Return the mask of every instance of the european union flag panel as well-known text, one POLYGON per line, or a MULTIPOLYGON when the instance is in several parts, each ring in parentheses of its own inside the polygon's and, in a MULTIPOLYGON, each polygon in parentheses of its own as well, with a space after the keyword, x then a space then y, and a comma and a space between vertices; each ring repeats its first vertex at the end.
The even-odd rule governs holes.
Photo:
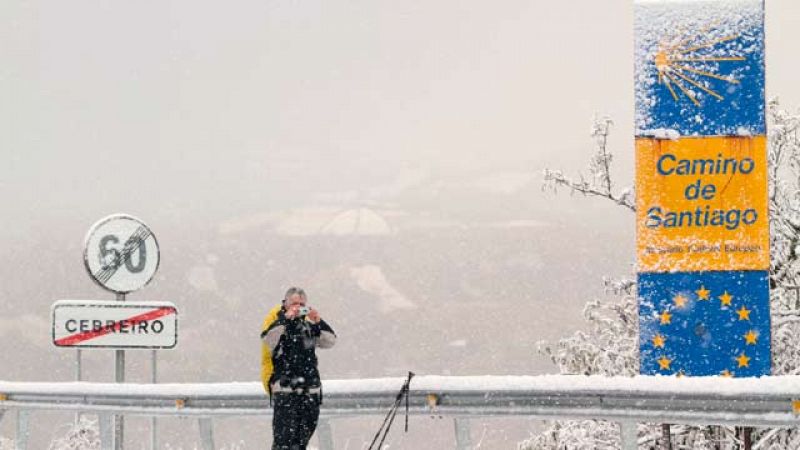
POLYGON ((635 65, 636 135, 642 137, 711 136, 732 135, 747 136, 765 134, 764 61, 764 0, 712 0, 706 1, 666 0, 638 0, 635 4, 635 65))
POLYGON ((721 272, 639 273, 638 285, 640 324, 640 361, 642 374, 702 376, 717 375, 740 377, 769 375, 771 370, 768 271, 727 271, 721 272))

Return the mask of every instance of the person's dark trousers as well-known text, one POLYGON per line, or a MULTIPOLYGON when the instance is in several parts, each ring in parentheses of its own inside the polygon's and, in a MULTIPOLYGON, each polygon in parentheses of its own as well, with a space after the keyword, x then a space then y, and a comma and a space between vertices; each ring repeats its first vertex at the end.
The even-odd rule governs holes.
POLYGON ((274 406, 273 425, 273 443, 272 450, 305 450, 318 424, 320 398, 318 394, 277 393, 273 397, 274 406))

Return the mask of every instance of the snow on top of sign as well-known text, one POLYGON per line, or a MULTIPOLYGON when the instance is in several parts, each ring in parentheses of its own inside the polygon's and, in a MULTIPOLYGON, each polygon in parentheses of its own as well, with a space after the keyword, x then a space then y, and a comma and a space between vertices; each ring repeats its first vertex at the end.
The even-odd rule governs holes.
MULTIPOLYGON (((690 56, 698 57, 694 52, 685 53, 690 49, 700 51, 702 58, 725 57, 747 55, 760 51, 762 43, 760 32, 763 21, 762 0, 671 0, 638 0, 635 5, 635 33, 636 37, 634 78, 636 107, 635 122, 637 129, 645 130, 659 127, 656 119, 651 115, 659 100, 656 89, 667 89, 668 80, 659 87, 659 73, 655 63, 657 54, 667 49, 690 56)), ((680 62, 684 67, 689 64, 691 72, 684 72, 674 77, 686 74, 704 88, 711 88, 710 82, 713 77, 704 74, 724 74, 725 78, 737 80, 750 69, 749 64, 758 62, 734 63, 708 60, 702 61, 680 62)), ((674 86, 680 120, 704 135, 715 134, 718 128, 714 118, 705 115, 702 108, 695 106, 678 87, 674 86)), ((690 82, 678 80, 701 102, 710 95, 700 87, 694 86, 690 82)))
MULTIPOLYGON (((412 379, 411 390, 418 392, 438 392, 451 391, 480 393, 494 391, 528 390, 545 393, 554 392, 643 393, 686 395, 771 395, 800 396, 800 376, 783 376, 752 378, 641 376, 633 377, 613 377, 570 375, 545 375, 539 376, 419 376, 412 379)), ((262 384, 257 382, 243 382, 196 384, 132 384, 71 382, 67 383, 0 382, 0 393, 8 394, 31 393, 78 395, 124 395, 158 397, 210 397, 255 396, 265 395, 262 384)), ((330 380, 323 382, 326 395, 345 395, 356 392, 379 393, 396 393, 404 383, 405 378, 380 378, 374 379, 330 380)))
POLYGON ((657 129, 639 130, 636 131, 637 136, 650 137, 657 139, 663 139, 676 140, 680 139, 681 135, 679 131, 673 129, 659 128, 655 128, 657 129))

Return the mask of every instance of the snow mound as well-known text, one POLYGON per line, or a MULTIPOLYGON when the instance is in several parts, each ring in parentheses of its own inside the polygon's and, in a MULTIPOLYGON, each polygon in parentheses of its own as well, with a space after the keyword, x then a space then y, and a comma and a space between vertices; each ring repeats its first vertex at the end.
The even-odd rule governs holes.
POLYGON ((365 208, 359 208, 342 212, 335 217, 321 229, 320 234, 341 236, 348 235, 368 235, 375 236, 392 234, 392 230, 387 221, 380 215, 371 209, 365 208))
POLYGON ((387 312, 404 309, 413 309, 418 306, 409 300, 390 284, 380 267, 373 265, 366 265, 364 266, 351 268, 350 274, 360 288, 365 291, 378 297, 381 301, 380 308, 383 312, 387 312))

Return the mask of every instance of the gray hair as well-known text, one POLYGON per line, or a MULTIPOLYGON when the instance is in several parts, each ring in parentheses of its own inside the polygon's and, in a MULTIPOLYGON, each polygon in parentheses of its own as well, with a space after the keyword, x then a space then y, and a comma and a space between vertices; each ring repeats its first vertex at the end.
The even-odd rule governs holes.
POLYGON ((286 301, 291 297, 296 294, 307 300, 307 297, 305 292, 302 288, 296 287, 290 287, 286 292, 284 298, 284 302, 286 301))

